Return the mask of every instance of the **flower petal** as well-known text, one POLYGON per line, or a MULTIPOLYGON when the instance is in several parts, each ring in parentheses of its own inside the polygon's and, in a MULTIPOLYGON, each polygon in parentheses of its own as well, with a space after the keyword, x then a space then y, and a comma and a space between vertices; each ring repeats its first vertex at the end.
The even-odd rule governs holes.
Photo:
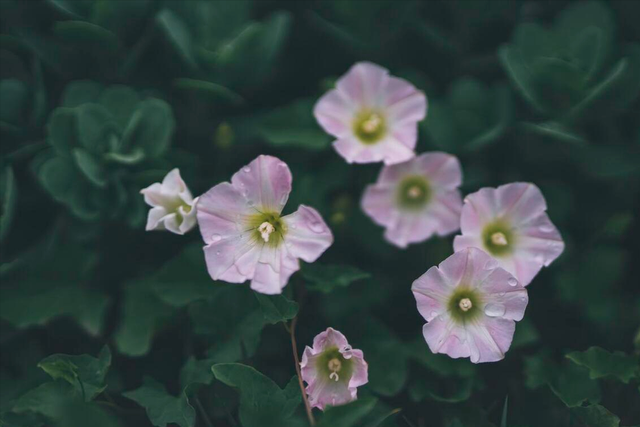
POLYGON ((446 313, 447 309, 446 304, 449 296, 453 289, 452 285, 437 266, 433 266, 425 273, 413 282, 411 289, 416 299, 418 311, 429 323, 436 317, 441 314, 446 313))
POLYGON ((368 62, 360 62, 353 65, 345 75, 336 82, 336 89, 346 98, 352 100, 354 105, 363 106, 370 106, 379 105, 383 102, 384 90, 387 85, 389 77, 389 71, 381 66, 368 62))
MULTIPOLYGON (((299 261, 295 258, 288 256, 284 250, 278 250, 276 254, 278 256, 277 261, 278 271, 273 267, 271 263, 258 262, 255 268, 255 272, 251 284, 251 288, 257 292, 265 294, 280 294, 287 283, 292 274, 299 270, 299 261)), ((265 244, 264 249, 268 248, 265 244)))
POLYGON ((434 187, 440 190, 453 190, 458 188, 462 182, 462 172, 459 160, 454 156, 441 152, 429 152, 416 157, 415 164, 416 171, 428 178, 430 184, 434 187))
POLYGON ((287 201, 291 190, 292 176, 289 168, 286 164, 276 157, 264 155, 260 155, 252 162, 233 175, 231 182, 234 187, 245 197, 250 205, 254 205, 259 210, 263 212, 273 212, 280 213, 287 201))
POLYGON ((396 190, 394 186, 382 184, 373 184, 367 186, 362 197, 361 206, 362 210, 375 222, 380 225, 385 226, 392 224, 397 219, 398 213, 395 204, 396 190))
POLYGON ((453 358, 469 357, 470 353, 469 347, 466 341, 467 333, 463 326, 457 323, 450 317, 448 313, 442 313, 423 326, 423 335, 430 349, 434 353, 443 353, 448 355, 453 358))
POLYGON ((324 351, 327 347, 336 347, 341 348, 348 345, 348 342, 345 336, 340 332, 330 327, 324 331, 320 333, 314 338, 313 345, 313 351, 316 353, 324 351))
POLYGON ((242 233, 208 244, 204 249, 206 262, 209 274, 215 280, 222 280, 234 283, 243 283, 253 272, 251 268, 256 263, 260 253, 260 248, 256 243, 250 233, 242 233), (236 264, 243 266, 249 266, 245 273, 239 271, 236 264))
POLYGON ((466 326, 467 330, 468 345, 470 352, 470 358, 472 363, 496 362, 503 359, 511 344, 515 330, 515 321, 501 318, 494 318, 484 317, 481 322, 472 322, 466 326))
POLYGON ((236 236, 243 231, 247 216, 257 212, 248 205, 247 201, 239 191, 230 183, 224 182, 213 187, 199 198, 196 205, 197 217, 201 234, 205 243, 209 244, 228 237, 236 236))
POLYGON ((286 249, 293 257, 302 259, 306 262, 314 262, 320 255, 333 244, 333 235, 321 216, 315 209, 304 205, 300 205, 297 211, 282 218, 287 227, 287 231, 284 237, 285 245, 286 249))
POLYGON ((328 133, 338 138, 346 137, 352 134, 352 121, 355 113, 348 100, 337 90, 332 90, 320 98, 314 107, 314 116, 322 128, 328 133))
POLYGON ((147 232, 154 229, 161 230, 165 229, 164 225, 162 220, 168 213, 164 207, 160 206, 156 206, 149 210, 146 227, 147 232))
POLYGON ((523 319, 528 302, 528 295, 526 290, 522 284, 515 279, 515 277, 502 268, 498 267, 489 274, 483 282, 479 283, 476 287, 481 291, 483 295, 482 299, 484 306, 485 313, 493 311, 496 317, 519 321, 523 319))

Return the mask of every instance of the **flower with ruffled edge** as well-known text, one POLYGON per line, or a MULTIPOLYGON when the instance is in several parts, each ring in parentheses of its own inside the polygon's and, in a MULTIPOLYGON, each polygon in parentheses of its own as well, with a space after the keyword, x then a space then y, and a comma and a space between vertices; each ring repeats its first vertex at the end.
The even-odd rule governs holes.
POLYGON ((364 193, 361 204, 363 211, 378 224, 386 227, 385 238, 394 245, 404 248, 409 244, 423 241, 435 234, 442 236, 455 232, 459 229, 462 198, 458 188, 463 180, 459 160, 454 156, 439 152, 423 154, 403 163, 383 167, 376 183, 368 186, 364 193))
POLYGON ((510 347, 515 330, 515 321, 522 320, 528 301, 527 291, 512 275, 498 265, 496 260, 478 248, 469 248, 455 253, 442 262, 438 267, 432 267, 412 284, 412 290, 416 299, 418 310, 428 323, 423 326, 423 335, 432 353, 444 353, 453 358, 469 357, 472 363, 492 362, 501 360, 510 347))
POLYGON ((345 404, 357 399, 357 387, 364 385, 368 382, 368 365, 364 358, 363 351, 352 348, 343 334, 329 327, 314 338, 313 348, 307 346, 304 351, 301 364, 300 362, 302 378, 307 384, 306 391, 311 406, 324 410, 327 405, 335 406, 345 404))
POLYGON ((251 280, 251 288, 258 292, 266 294, 279 294, 287 283, 290 276, 300 268, 299 259, 313 263, 333 242, 332 233, 318 212, 310 207, 301 204, 296 212, 285 216, 281 214, 291 192, 292 177, 289 167, 276 157, 262 155, 234 174, 230 182, 224 182, 215 186, 200 197, 197 207, 197 215, 201 233, 206 245, 204 249, 208 271, 213 279, 236 283, 251 280))
POLYGON ((390 76, 388 70, 370 62, 361 62, 353 65, 347 73, 337 81, 335 89, 330 91, 320 98, 314 108, 314 114, 318 122, 326 132, 337 138, 333 148, 350 163, 367 163, 383 161, 387 164, 393 164, 405 161, 413 157, 417 139, 417 123, 426 117, 427 101, 425 95, 408 82, 402 79, 390 76))
POLYGON ((196 224, 196 211, 195 206, 198 200, 193 198, 191 193, 181 177, 177 168, 170 171, 165 177, 161 183, 155 183, 139 192, 143 194, 145 202, 152 207, 148 214, 146 230, 167 230, 177 234, 182 235, 192 229, 196 224))
POLYGON ((465 198, 461 216, 461 235, 454 238, 454 250, 458 251, 468 247, 475 247, 484 250, 499 261, 500 266, 512 274, 525 286, 529 284, 543 266, 548 266, 564 251, 564 243, 560 234, 545 212, 547 207, 544 197, 538 187, 529 183, 512 183, 495 188, 484 188, 475 193, 469 195, 465 198))

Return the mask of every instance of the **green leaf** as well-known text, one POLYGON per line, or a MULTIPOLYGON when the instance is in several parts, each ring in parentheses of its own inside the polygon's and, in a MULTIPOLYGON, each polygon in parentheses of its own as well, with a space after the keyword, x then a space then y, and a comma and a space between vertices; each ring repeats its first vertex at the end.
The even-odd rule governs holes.
POLYGON ((60 417, 61 407, 69 400, 81 400, 81 395, 77 394, 76 390, 68 383, 64 381, 55 381, 51 382, 47 382, 28 392, 19 398, 15 403, 12 409, 14 412, 21 413, 27 411, 38 413, 54 419, 60 417))
POLYGON ((532 73, 524 61, 521 50, 513 46, 501 46, 498 51, 498 56, 503 67, 506 71, 509 77, 524 98, 528 102, 538 111, 544 112, 545 108, 540 102, 534 90, 533 86, 532 73))
POLYGON ((574 130, 569 128, 564 124, 552 121, 540 123, 522 123, 523 128, 528 131, 547 138, 582 146, 587 144, 586 139, 574 130))
POLYGON ((124 392, 123 396, 133 400, 145 409, 148 417, 152 424, 157 427, 165 427, 170 424, 174 423, 181 427, 194 427, 196 417, 194 408, 190 404, 184 391, 177 397, 168 394, 163 385, 151 378, 145 377, 143 384, 140 388, 132 391, 124 392))
POLYGON ((376 404, 377 399, 373 398, 361 398, 357 400, 344 405, 326 408, 323 416, 317 424, 318 427, 349 427, 356 426, 358 422, 371 412, 376 404))
POLYGON ((89 151, 95 153, 102 153, 107 147, 107 143, 109 134, 113 129, 114 124, 112 115, 102 106, 98 104, 89 103, 76 107, 77 117, 77 130, 80 144, 89 151))
POLYGON ((221 101, 235 105, 241 105, 245 100, 238 94, 230 89, 212 82, 187 78, 179 78, 174 81, 174 86, 179 89, 204 95, 215 101, 221 101))
POLYGON ((182 388, 184 389, 190 385, 195 383, 208 385, 212 383, 214 379, 211 368, 215 362, 210 359, 197 360, 192 356, 187 359, 187 360, 180 372, 180 383, 182 388))
POLYGON ((87 402, 92 400, 103 391, 106 389, 105 378, 111 363, 111 353, 108 346, 104 346, 97 358, 87 355, 79 355, 79 356, 59 354, 51 355, 39 362, 38 366, 54 379, 62 378, 76 388, 76 390, 87 402))
POLYGON ((114 54, 117 51, 119 44, 117 36, 112 32, 97 25, 84 21, 61 21, 55 23, 53 29, 54 33, 72 43, 78 44, 90 49, 97 49, 104 53, 114 54))
POLYGON ((112 85, 103 90, 96 101, 110 112, 120 129, 124 129, 128 123, 129 120, 140 102, 140 97, 137 92, 127 86, 119 85, 112 85))
POLYGON ((598 347, 592 347, 583 352, 573 352, 566 355, 573 362, 589 369, 591 379, 595 379, 605 377, 614 377, 627 384, 639 371, 640 367, 640 361, 637 357, 620 352, 610 352, 598 347))
POLYGON ((572 415, 581 423, 588 427, 619 427, 620 423, 620 419, 605 408, 603 406, 595 404, 581 407, 576 407, 571 409, 572 415))
POLYGON ((162 322, 166 321, 173 313, 174 309, 151 292, 144 282, 137 282, 125 287, 125 295, 122 320, 115 334, 115 342, 119 352, 131 356, 142 356, 149 352, 153 337, 162 322))
POLYGON ((24 118, 25 109, 28 107, 28 97, 29 93, 27 85, 22 81, 15 79, 4 79, 0 81, 0 121, 12 124, 19 124, 24 118))
POLYGON ((73 157, 79 169, 90 182, 102 188, 106 187, 108 183, 107 173, 96 157, 87 151, 81 148, 77 148, 72 150, 73 157))
POLYGON ((298 312, 298 304, 294 301, 288 300, 284 295, 266 295, 255 292, 255 295, 259 302, 265 318, 265 321, 271 324, 275 324, 281 322, 286 322, 294 318, 298 312))
POLYGON ((183 21, 175 14, 171 11, 165 8, 158 12, 155 19, 158 26, 164 33, 171 44, 182 59, 190 68, 195 69, 196 65, 193 55, 193 50, 191 36, 189 30, 183 21))
POLYGON ((175 126, 175 122, 171 108, 165 101, 159 99, 151 98, 139 103, 138 107, 132 116, 124 132, 122 145, 124 150, 130 150, 136 147, 141 148, 149 158, 157 157, 165 153, 169 146, 171 141, 175 126))
POLYGON ((66 86, 62 95, 62 101, 61 106, 64 107, 71 108, 79 106, 86 103, 93 103, 97 101, 103 89, 102 85, 93 81, 84 80, 80 81, 76 81, 71 83, 66 86))
POLYGON ((216 379, 231 387, 238 389, 240 396, 240 422, 245 427, 254 427, 281 426, 286 425, 296 407, 300 404, 301 398, 299 394, 295 396, 290 382, 286 389, 282 390, 276 383, 251 367, 240 364, 229 363, 213 365, 212 371, 216 379))
POLYGON ((14 173, 11 167, 5 167, 0 178, 0 205, 1 209, 0 214, 0 242, 4 239, 9 232, 15 214, 17 202, 17 186, 14 173))
POLYGON ((325 293, 329 293, 339 287, 346 287, 355 281, 360 280, 371 278, 371 274, 364 272, 354 267, 341 265, 324 265, 316 263, 312 264, 305 264, 302 270, 302 276, 308 281, 307 285, 308 289, 325 293))
POLYGON ((59 107, 51 115, 47 124, 48 140, 50 144, 54 147, 58 155, 64 156, 68 156, 72 148, 78 146, 77 129, 77 118, 75 110, 65 107, 59 107))
POLYGON ((508 395, 505 399, 505 401, 503 407, 502 415, 500 427, 508 427, 507 423, 508 409, 508 395))
POLYGON ((217 289, 214 296, 205 300, 199 300, 189 306, 189 313, 194 326, 195 333, 206 336, 212 344, 208 351, 208 357, 218 362, 234 362, 252 356, 256 351, 265 322, 265 317, 253 292, 249 288, 236 285, 229 285, 217 289), (243 307, 242 311, 236 308, 243 307))

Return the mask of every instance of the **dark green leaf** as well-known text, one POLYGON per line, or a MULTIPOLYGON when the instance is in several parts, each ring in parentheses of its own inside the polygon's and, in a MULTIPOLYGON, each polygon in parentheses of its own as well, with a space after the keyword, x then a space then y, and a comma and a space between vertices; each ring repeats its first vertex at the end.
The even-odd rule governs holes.
POLYGON ((0 205, 1 209, 0 214, 0 242, 4 239, 9 232, 15 214, 17 201, 17 185, 13 171, 10 167, 6 167, 2 172, 0 179, 0 205))
POLYGON ((302 270, 302 275, 308 282, 307 287, 312 290, 328 293, 339 287, 346 287, 355 281, 369 278, 371 275, 354 267, 338 265, 324 265, 315 263, 305 265, 302 270))
POLYGON ((102 188, 106 187, 108 182, 106 172, 105 170, 96 157, 86 150, 81 148, 77 148, 72 150, 73 157, 79 169, 90 182, 102 188))
POLYGON ((110 31, 99 26, 85 21, 63 21, 56 22, 53 28, 54 32, 59 36, 73 43, 77 43, 89 49, 98 49, 105 53, 114 53, 118 48, 119 43, 115 34, 110 31))
POLYGON ((216 101, 221 101, 237 105, 243 103, 243 98, 232 90, 218 84, 206 81, 186 78, 175 79, 174 84, 178 89, 195 92, 206 96, 216 101))
POLYGON ((595 404, 581 407, 572 408, 571 412, 576 418, 576 419, 586 427, 619 427, 620 423, 620 419, 605 408, 603 406, 595 404))
POLYGON ((169 147, 175 126, 175 122, 171 108, 166 102, 158 99, 151 98, 141 102, 136 110, 133 114, 124 132, 123 139, 123 146, 125 150, 137 147, 142 149, 148 157, 156 157, 162 155, 169 147))
POLYGON ((377 401, 375 398, 361 398, 345 405, 326 408, 323 416, 317 424, 318 427, 349 427, 356 426, 358 422, 364 418, 370 411, 372 411, 377 401))
POLYGON ((196 417, 194 408, 190 404, 184 391, 177 397, 168 394, 164 386, 152 378, 146 377, 142 386, 135 390, 123 393, 123 396, 128 398, 134 401, 144 408, 152 424, 157 427, 165 427, 170 424, 174 423, 181 427, 194 427, 196 417))
POLYGON ((615 377, 626 384, 636 375, 640 372, 640 358, 620 352, 610 352, 598 347, 592 347, 583 352, 573 352, 566 355, 570 360, 577 364, 588 368, 590 372, 590 378, 595 379, 605 377, 615 377))
POLYGON ((46 372, 54 379, 62 378, 76 388, 76 392, 80 395, 87 401, 91 401, 106 388, 105 379, 108 370, 111 364, 111 353, 107 345, 101 351, 97 359, 88 355, 81 355, 77 356, 71 355, 58 354, 50 356, 42 360, 37 366, 46 372))
POLYGON ((258 292, 254 293, 260 304, 266 322, 273 324, 281 322, 286 322, 294 318, 298 312, 298 304, 294 301, 288 300, 284 295, 265 295, 258 292))
POLYGON ((284 391, 270 379, 251 367, 243 364, 218 364, 213 366, 212 370, 216 379, 231 387, 238 389, 240 393, 240 421, 244 427, 255 427, 280 426, 287 425, 287 420, 291 417, 293 409, 300 403, 300 395, 295 396, 291 384, 284 391))

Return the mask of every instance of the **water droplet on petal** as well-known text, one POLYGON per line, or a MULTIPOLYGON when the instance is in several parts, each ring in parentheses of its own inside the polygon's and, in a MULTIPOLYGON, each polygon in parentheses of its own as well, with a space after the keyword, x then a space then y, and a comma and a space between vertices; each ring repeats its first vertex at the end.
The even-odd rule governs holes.
POLYGON ((244 167, 243 170, 243 172, 247 173, 251 172, 251 171, 250 167, 244 167))
POLYGON ((506 311, 506 309, 504 305, 496 303, 490 303, 485 306, 484 311, 487 316, 494 317, 499 317, 504 315, 506 311))
POLYGON ((220 256, 219 255, 222 253, 220 251, 216 251, 216 255, 220 256))
POLYGON ((297 227, 298 226, 294 223, 289 226, 293 229, 296 229, 297 227))
POLYGON ((279 202, 280 205, 283 206, 285 205, 288 199, 288 194, 286 194, 282 196, 279 202))
POLYGON ((543 264, 545 260, 545 258, 543 254, 539 253, 540 254, 536 254, 534 258, 535 258, 535 261, 541 264, 543 264))
POLYGON ((522 302, 523 300, 523 302, 527 301, 527 297, 524 297, 524 296, 520 298, 522 302))
POLYGON ((432 311, 430 314, 432 318, 434 318, 439 314, 435 311, 432 311))
POLYGON ((253 204, 255 204, 253 200, 247 200, 247 205, 251 207, 255 205, 253 204))
POLYGON ((539 227, 539 231, 544 232, 552 232, 554 228, 552 225, 548 224, 544 224, 539 227))
POLYGON ((497 261, 494 259, 490 259, 485 263, 484 268, 486 270, 492 270, 498 267, 498 261, 497 261))
POLYGON ((211 237, 211 238, 213 242, 217 242, 221 240, 222 236, 219 234, 213 234, 211 237))
POLYGON ((504 297, 506 294, 506 292, 502 292, 498 295, 501 297, 504 297))
POLYGON ((244 182, 240 182, 240 187, 245 187, 245 186, 244 182))
POLYGON ((511 286, 516 286, 518 283, 517 279, 516 279, 512 277, 508 279, 507 283, 511 286))
POLYGON ((286 168, 288 166, 283 162, 282 162, 278 164, 278 167, 282 168, 286 168))

